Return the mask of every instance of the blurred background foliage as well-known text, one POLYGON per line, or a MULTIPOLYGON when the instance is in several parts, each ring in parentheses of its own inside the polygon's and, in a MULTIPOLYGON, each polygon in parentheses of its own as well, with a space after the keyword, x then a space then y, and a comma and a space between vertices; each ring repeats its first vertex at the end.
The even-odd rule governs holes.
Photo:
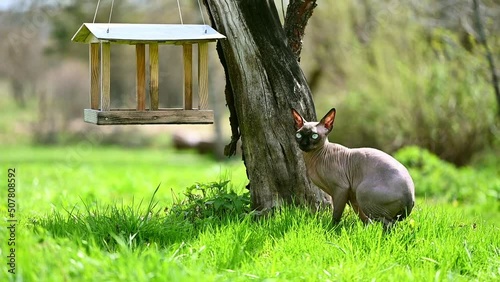
MULTIPOLYGON (((406 146, 417 146, 459 166, 497 158, 500 132, 498 112, 486 50, 479 37, 474 19, 473 0, 437 1, 404 1, 378 0, 334 1, 318 0, 316 8, 307 28, 301 62, 313 93, 319 118, 331 107, 337 107, 336 128, 331 136, 332 141, 351 147, 370 146, 392 153, 406 146)), ((197 143, 193 139, 220 149, 229 134, 223 92, 225 81, 215 50, 211 47, 210 70, 211 103, 217 114, 215 126, 193 127, 161 126, 145 127, 98 127, 82 123, 82 112, 88 105, 88 50, 87 45, 72 43, 70 39, 83 22, 92 22, 97 1, 57 0, 6 1, 0 7, 0 95, 1 99, 0 144, 63 144, 88 138, 97 143, 148 146, 155 144, 175 145, 179 139, 186 144, 197 143)), ((123 0, 114 2, 112 22, 150 23, 180 23, 176 0, 157 0, 147 1, 123 0)), ((111 64, 112 107, 132 106, 135 98, 135 60, 133 47, 113 45, 111 64)), ((181 52, 173 46, 162 46, 160 50, 160 88, 162 92, 161 106, 181 106, 182 102, 181 52)), ((488 44, 498 67, 500 63, 500 4, 493 0, 482 0, 479 6, 488 44)), ((181 4, 184 23, 203 23, 197 0, 182 0, 181 4)), ((108 22, 111 1, 102 1, 95 22, 108 22)), ((288 1, 277 0, 276 4, 282 17, 288 1)))
MULTIPOLYGON (((318 116, 322 116, 330 107, 335 106, 338 112, 335 129, 330 140, 351 146, 371 146, 391 152, 405 146, 414 145, 427 149, 444 159, 459 165, 467 164, 478 153, 499 143, 497 107, 484 47, 479 44, 474 26, 473 1, 359 1, 318 1, 318 7, 307 30, 302 61, 315 95, 318 116)), ((481 11, 490 49, 494 51, 496 62, 500 59, 499 53, 500 41, 500 5, 492 1, 483 1, 481 11)))

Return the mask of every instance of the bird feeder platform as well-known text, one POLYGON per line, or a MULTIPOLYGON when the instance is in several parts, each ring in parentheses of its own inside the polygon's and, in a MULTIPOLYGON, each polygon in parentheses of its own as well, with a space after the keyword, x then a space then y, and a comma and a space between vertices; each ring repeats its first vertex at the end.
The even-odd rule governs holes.
POLYGON ((133 124, 213 124, 213 111, 208 109, 208 43, 226 38, 208 25, 150 24, 84 23, 72 38, 73 42, 85 43, 89 44, 90 96, 90 109, 84 109, 84 121, 100 125, 133 124), (110 109, 110 68, 111 44, 122 44, 135 45, 136 51, 136 100, 137 104, 135 109, 110 109), (161 44, 181 45, 183 50, 184 108, 159 108, 159 57, 158 46, 161 44), (198 48, 198 88, 199 104, 197 108, 193 108, 192 77, 193 63, 192 48, 196 44, 198 48), (149 68, 150 72, 149 87, 150 106, 146 107, 146 45, 149 53, 149 68))

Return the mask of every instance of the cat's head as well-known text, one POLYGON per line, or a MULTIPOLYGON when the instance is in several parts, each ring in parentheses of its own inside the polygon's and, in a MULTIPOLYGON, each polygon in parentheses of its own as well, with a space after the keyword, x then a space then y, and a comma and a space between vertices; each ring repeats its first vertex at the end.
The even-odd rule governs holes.
POLYGON ((294 109, 292 109, 292 114, 294 118, 296 130, 295 139, 299 146, 302 151, 309 152, 323 147, 326 141, 328 135, 332 130, 336 112, 335 108, 333 108, 318 122, 308 122, 294 109))

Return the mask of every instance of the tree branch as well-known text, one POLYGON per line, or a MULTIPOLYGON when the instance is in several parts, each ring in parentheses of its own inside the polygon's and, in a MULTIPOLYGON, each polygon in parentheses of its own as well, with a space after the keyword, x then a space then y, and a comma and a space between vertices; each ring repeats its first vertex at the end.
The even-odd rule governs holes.
POLYGON ((284 25, 285 34, 288 40, 288 44, 292 50, 297 60, 300 61, 300 56, 302 48, 302 40, 304 36, 306 27, 309 19, 312 16, 313 10, 317 5, 315 0, 290 0, 287 10, 284 25))

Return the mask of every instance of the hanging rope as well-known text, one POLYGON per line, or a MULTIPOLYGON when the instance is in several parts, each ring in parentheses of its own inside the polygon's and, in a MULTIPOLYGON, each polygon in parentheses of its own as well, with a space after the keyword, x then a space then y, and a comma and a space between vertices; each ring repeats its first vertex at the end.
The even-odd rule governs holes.
MULTIPOLYGON (((109 25, 111 21, 113 9, 114 7, 114 0, 112 0, 109 16, 108 21, 108 26, 107 33, 109 33, 109 25)), ((179 16, 181 24, 183 24, 183 21, 181 7, 180 2, 181 1, 177 0, 177 4, 179 13, 179 16)), ((200 12, 201 17, 204 25, 206 25, 203 12, 201 5, 200 0, 197 0, 200 12)), ((92 23, 95 23, 100 4, 100 0, 98 0, 92 23)), ((205 30, 205 34, 207 31, 208 30, 205 30)))
POLYGON ((183 21, 181 9, 179 0, 177 0, 178 9, 179 13, 179 17, 180 17, 181 24, 183 24, 183 21))
POLYGON ((113 10, 114 4, 114 0, 112 0, 110 12, 109 16, 108 23, 107 33, 109 33, 109 27, 111 20, 113 10))
MULTIPOLYGON (((109 26, 111 21, 113 9, 114 7, 114 0, 112 0, 109 16, 108 20, 108 24, 107 33, 109 33, 109 26)), ((95 23, 96 18, 100 4, 100 0, 98 0, 96 8, 93 19, 92 23, 95 23)))
POLYGON ((202 19, 204 25, 206 25, 203 13, 200 2, 200 0, 198 0, 198 4, 200 12, 202 19))
POLYGON ((100 0, 98 0, 98 1, 95 12, 93 19, 93 22, 91 23, 95 23, 95 21, 99 7, 100 3, 100 0))

